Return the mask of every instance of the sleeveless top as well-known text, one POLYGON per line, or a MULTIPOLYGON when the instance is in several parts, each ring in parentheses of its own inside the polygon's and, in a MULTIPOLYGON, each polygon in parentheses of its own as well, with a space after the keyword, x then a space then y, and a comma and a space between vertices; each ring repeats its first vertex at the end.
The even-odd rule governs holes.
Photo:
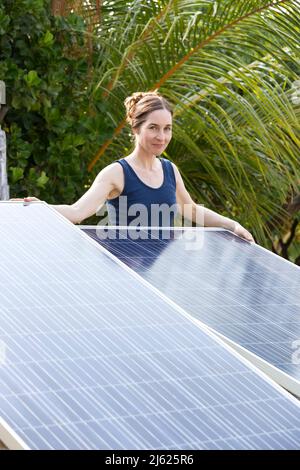
POLYGON ((174 219, 177 210, 176 201, 176 180, 174 170, 172 164, 169 160, 162 158, 158 158, 161 162, 163 171, 163 182, 161 186, 157 188, 153 188, 144 183, 124 158, 117 161, 122 167, 124 174, 124 187, 122 193, 117 197, 106 201, 110 225, 130 226, 159 226, 157 227, 167 226, 174 227, 174 219))

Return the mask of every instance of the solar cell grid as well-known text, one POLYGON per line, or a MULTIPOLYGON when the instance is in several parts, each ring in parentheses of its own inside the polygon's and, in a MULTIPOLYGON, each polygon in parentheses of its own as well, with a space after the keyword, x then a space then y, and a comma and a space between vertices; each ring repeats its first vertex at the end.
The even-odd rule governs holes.
POLYGON ((33 204, 24 208, 21 204, 0 203, 0 210, 0 266, 5 268, 7 275, 1 279, 0 301, 1 313, 0 412, 2 419, 0 431, 5 427, 11 430, 11 446, 27 446, 34 449, 128 449, 295 448, 299 446, 300 408, 298 403, 242 360, 219 341, 193 323, 180 308, 160 295, 136 274, 119 265, 109 254, 44 204, 33 204))
POLYGON ((271 366, 270 373, 275 373, 276 379, 295 394, 300 396, 300 370, 295 351, 300 345, 300 268, 255 245, 251 245, 228 232, 198 229, 175 229, 176 236, 169 239, 160 239, 155 232, 144 230, 149 239, 133 240, 131 234, 135 229, 123 230, 118 239, 100 240, 94 228, 83 228, 86 232, 167 296, 197 319, 206 324, 240 347, 244 348, 259 359, 263 368, 271 366), (188 231, 189 243, 193 244, 193 233, 195 239, 193 250, 188 249, 185 235, 188 231), (197 241, 196 235, 200 230, 204 236, 197 241))

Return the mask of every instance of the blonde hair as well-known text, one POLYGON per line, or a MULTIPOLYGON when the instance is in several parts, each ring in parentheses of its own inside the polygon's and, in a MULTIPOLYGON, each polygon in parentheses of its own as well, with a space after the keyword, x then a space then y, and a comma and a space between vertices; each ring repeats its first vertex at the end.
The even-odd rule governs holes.
POLYGON ((173 111, 171 106, 169 102, 161 95, 156 91, 151 92, 135 92, 130 96, 125 99, 124 103, 126 110, 126 120, 130 125, 132 129, 136 129, 140 127, 146 120, 148 114, 154 111, 164 109, 168 110, 173 116, 173 111))

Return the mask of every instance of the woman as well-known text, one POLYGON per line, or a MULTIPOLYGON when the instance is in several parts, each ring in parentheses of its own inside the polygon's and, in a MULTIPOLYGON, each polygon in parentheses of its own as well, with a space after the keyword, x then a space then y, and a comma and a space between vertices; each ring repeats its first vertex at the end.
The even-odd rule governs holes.
MULTIPOLYGON (((184 183, 177 167, 167 159, 156 158, 167 148, 172 136, 172 110, 170 104, 157 92, 135 93, 125 100, 128 121, 135 139, 135 146, 133 152, 126 157, 105 167, 98 175, 90 188, 78 201, 71 205, 53 205, 57 211, 74 223, 78 223, 96 213, 106 202, 111 225, 172 226, 177 208, 185 218, 204 226, 222 227, 251 242, 254 241, 252 235, 238 223, 202 206, 195 204, 185 187, 184 183)), ((36 198, 28 197, 23 200, 29 202, 37 200, 36 198)))

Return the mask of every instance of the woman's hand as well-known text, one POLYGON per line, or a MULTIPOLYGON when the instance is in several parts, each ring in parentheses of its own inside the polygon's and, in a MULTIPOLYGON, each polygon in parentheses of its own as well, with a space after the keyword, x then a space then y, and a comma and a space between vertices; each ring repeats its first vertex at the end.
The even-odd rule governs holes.
POLYGON ((29 197, 19 198, 13 198, 8 201, 17 202, 15 201, 20 202, 21 202, 21 201, 25 203, 28 203, 37 201, 41 202, 40 201, 38 198, 34 197, 31 197, 27 196, 29 197))
POLYGON ((33 202, 37 201, 40 202, 40 199, 39 199, 35 197, 28 197, 30 196, 24 198, 24 200, 25 203, 33 202))
POLYGON ((247 230, 241 225, 237 222, 236 221, 234 226, 233 233, 234 233, 240 237, 250 242, 255 243, 255 241, 251 233, 247 230))

